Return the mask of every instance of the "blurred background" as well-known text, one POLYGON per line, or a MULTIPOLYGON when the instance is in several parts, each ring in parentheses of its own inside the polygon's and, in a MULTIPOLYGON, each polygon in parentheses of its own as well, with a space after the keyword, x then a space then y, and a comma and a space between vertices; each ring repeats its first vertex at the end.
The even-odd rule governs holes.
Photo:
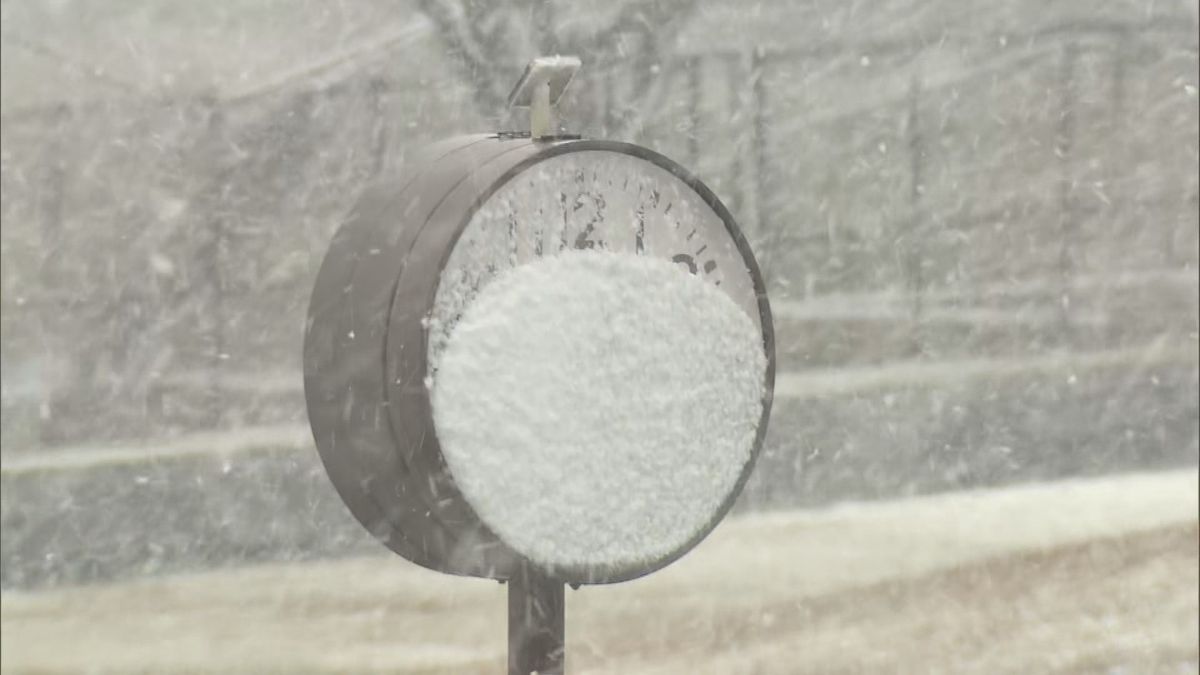
POLYGON ((779 376, 767 445, 738 512, 792 511, 1007 486, 1178 470, 1194 475, 1200 455, 1198 423, 1198 10, 1194 0, 810 1, 626 0, 604 4, 541 0, 231 0, 219 3, 4 0, 0 7, 2 250, 2 588, 14 592, 242 565, 380 553, 331 491, 307 433, 299 358, 308 294, 328 241, 364 187, 428 141, 460 133, 519 128, 525 123, 505 110, 505 97, 527 60, 539 54, 576 53, 585 61, 560 111, 569 131, 647 145, 687 165, 723 199, 745 229, 764 271, 776 320, 779 376))

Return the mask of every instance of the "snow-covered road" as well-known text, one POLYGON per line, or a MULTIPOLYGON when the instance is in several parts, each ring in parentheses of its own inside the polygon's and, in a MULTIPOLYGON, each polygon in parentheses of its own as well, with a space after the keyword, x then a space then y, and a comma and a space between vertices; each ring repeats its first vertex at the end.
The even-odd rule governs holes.
MULTIPOLYGON (((686 559, 651 577, 612 587, 586 588, 568 595, 568 666, 575 673, 1004 672, 1197 672, 1198 473, 1187 469, 959 493, 806 512, 747 515, 728 521, 686 559)), ((501 672, 504 649, 504 587, 490 582, 439 576, 388 556, 252 567, 90 587, 2 595, 4 672, 380 672, 433 673, 501 672)))

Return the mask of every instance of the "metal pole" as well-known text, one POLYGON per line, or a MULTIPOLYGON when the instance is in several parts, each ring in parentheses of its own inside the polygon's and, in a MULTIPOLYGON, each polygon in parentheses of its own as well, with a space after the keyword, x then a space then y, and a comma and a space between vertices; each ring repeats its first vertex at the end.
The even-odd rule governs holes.
POLYGON ((1061 288, 1060 300, 1058 304, 1064 340, 1069 347, 1075 340, 1075 328, 1072 320, 1073 280, 1077 268, 1079 236, 1078 218, 1075 210, 1074 179, 1075 175, 1073 155, 1075 136, 1077 94, 1076 71, 1079 52, 1077 43, 1069 42, 1064 47, 1059 68, 1058 87, 1060 94, 1059 113, 1054 150, 1057 156, 1060 174, 1058 188, 1060 247, 1058 263, 1061 288))
POLYGON ((565 617, 564 586, 561 582, 547 577, 526 563, 508 581, 508 675, 560 675, 564 674, 565 650, 565 617))
POLYGON ((919 74, 913 74, 909 88, 907 129, 910 173, 909 214, 906 231, 901 235, 905 243, 902 265, 902 272, 910 298, 909 347, 914 355, 921 355, 924 347, 923 322, 925 276, 922 266, 926 243, 923 208, 925 138, 922 134, 920 113, 922 96, 922 84, 919 74))

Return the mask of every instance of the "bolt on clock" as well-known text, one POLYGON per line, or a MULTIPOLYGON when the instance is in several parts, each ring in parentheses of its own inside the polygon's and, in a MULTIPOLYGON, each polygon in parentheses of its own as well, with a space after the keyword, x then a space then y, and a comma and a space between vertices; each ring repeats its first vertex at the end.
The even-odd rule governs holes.
POLYGON ((365 528, 396 553, 428 569, 509 583, 509 672, 562 672, 564 660, 564 586, 621 582, 659 570, 695 547, 723 518, 749 476, 764 436, 775 377, 771 312, 756 262, 732 215, 710 189, 677 163, 643 146, 557 134, 553 109, 580 65, 572 56, 534 59, 510 96, 510 105, 530 108, 530 131, 468 135, 432 144, 407 163, 400 175, 381 180, 365 192, 332 241, 313 289, 304 345, 305 390, 310 423, 325 468, 342 499, 365 528))

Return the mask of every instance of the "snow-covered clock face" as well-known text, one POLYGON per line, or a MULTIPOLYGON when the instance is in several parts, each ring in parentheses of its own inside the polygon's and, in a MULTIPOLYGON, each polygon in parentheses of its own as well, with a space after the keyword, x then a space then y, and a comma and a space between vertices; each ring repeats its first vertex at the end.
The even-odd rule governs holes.
POLYGON ((717 525, 748 477, 764 438, 775 370, 771 318, 758 268, 731 215, 706 187, 666 157, 633 144, 568 138, 535 140, 497 133, 447 139, 421 151, 402 175, 386 177, 366 191, 331 244, 314 287, 305 339, 305 393, 314 438, 332 482, 356 518, 393 551, 431 569, 496 579, 508 579, 527 563, 571 583, 614 583, 650 573, 686 553, 717 525))
POLYGON ((661 565, 690 548, 716 523, 750 469, 768 404, 768 358, 757 279, 724 209, 670 170, 634 154, 590 149, 553 155, 526 167, 498 187, 470 217, 445 262, 427 321, 427 383, 441 452, 461 494, 497 536, 527 559, 577 579, 621 579, 661 565))
POLYGON ((442 273, 432 315, 429 343, 430 372, 436 372, 438 361, 453 326, 481 288, 502 271, 569 250, 605 250, 664 258, 719 288, 737 303, 761 331, 761 317, 753 278, 722 217, 684 180, 654 163, 629 154, 596 150, 562 154, 541 162, 515 176, 492 195, 473 216, 453 250, 442 273))

